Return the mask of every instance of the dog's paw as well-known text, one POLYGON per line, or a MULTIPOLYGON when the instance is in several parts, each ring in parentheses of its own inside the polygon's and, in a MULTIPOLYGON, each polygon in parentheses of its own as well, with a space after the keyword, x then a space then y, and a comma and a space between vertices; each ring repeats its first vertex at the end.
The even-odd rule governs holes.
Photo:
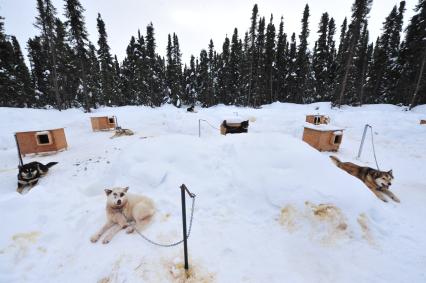
POLYGON ((128 228, 127 226, 126 233, 128 234, 133 233, 135 229, 134 228, 133 226, 129 226, 128 228))
POLYGON ((109 243, 111 239, 107 238, 104 238, 102 242, 104 244, 108 244, 109 243))
POLYGON ((90 239, 90 240, 92 243, 96 243, 99 239, 99 236, 97 235, 93 235, 90 239))
POLYGON ((387 199, 383 198, 381 198, 382 201, 387 203, 389 201, 387 199))
POLYGON ((391 198, 395 201, 395 202, 400 203, 400 200, 396 197, 395 196, 391 198))

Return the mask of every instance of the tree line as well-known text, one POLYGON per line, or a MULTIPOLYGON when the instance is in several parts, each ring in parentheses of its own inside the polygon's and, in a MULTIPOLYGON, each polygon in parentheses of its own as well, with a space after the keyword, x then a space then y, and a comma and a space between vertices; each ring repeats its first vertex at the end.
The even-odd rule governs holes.
POLYGON ((249 28, 243 35, 235 28, 230 39, 226 36, 221 48, 216 48, 212 39, 197 57, 191 56, 189 65, 183 63, 178 37, 175 33, 169 34, 165 58, 157 54, 154 27, 151 22, 143 35, 140 31, 130 39, 124 60, 120 62, 111 54, 105 23, 99 13, 97 19, 98 40, 96 46, 89 41, 84 18, 84 9, 78 0, 65 0, 65 21, 61 21, 51 0, 36 0, 38 14, 34 22, 40 34, 28 40, 27 45, 30 68, 26 66, 20 46, 15 36, 4 34, 4 18, 0 17, 0 106, 41 108, 50 107, 61 109, 83 107, 86 111, 101 106, 144 105, 155 107, 168 103, 177 106, 198 104, 206 108, 218 104, 258 107, 273 102, 311 103, 321 101, 331 101, 333 106, 350 105, 361 105, 367 103, 388 103, 412 107, 426 103, 426 0, 419 1, 405 31, 402 30, 405 7, 405 0, 395 5, 383 22, 382 33, 373 43, 369 38, 368 21, 372 0, 353 0, 351 19, 345 19, 338 28, 334 19, 327 13, 323 13, 317 29, 317 37, 313 49, 309 49, 309 5, 305 6, 301 21, 301 31, 298 36, 294 33, 288 36, 284 31, 284 20, 282 16, 276 28, 272 13, 268 19, 259 15, 257 3, 253 8, 249 28), (339 36, 338 47, 335 37, 339 36))

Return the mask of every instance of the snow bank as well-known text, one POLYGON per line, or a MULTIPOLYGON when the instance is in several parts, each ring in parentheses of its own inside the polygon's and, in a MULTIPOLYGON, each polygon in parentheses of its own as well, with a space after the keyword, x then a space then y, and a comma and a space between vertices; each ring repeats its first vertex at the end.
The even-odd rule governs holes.
POLYGON ((0 282, 123 282, 182 282, 182 247, 160 248, 147 243, 136 234, 128 235, 121 231, 108 245, 90 243, 89 238, 104 222, 105 188, 116 186, 130 186, 130 192, 147 195, 154 200, 157 210, 154 220, 143 233, 165 244, 181 239, 181 215, 179 186, 184 183, 197 195, 195 217, 189 247, 192 282, 397 282, 425 282, 426 229, 423 217, 426 213, 426 184, 422 170, 426 160, 426 127, 418 125, 418 118, 426 115, 426 108, 418 107, 411 113, 389 105, 370 105, 358 108, 347 107, 332 111, 327 103, 304 105, 274 103, 258 109, 219 106, 193 113, 167 106, 157 109, 142 107, 103 108, 96 110, 96 115, 116 115, 121 125, 137 132, 134 136, 109 139, 113 132, 91 132, 89 115, 77 110, 61 111, 0 108, 0 117, 8 122, 0 125, 0 191, 0 213, 5 224, 0 235, 0 282), (345 129, 340 152, 335 154, 342 160, 374 167, 371 144, 366 142, 361 160, 354 160, 365 123, 372 125, 379 163, 382 169, 394 169, 395 180, 391 190, 401 199, 401 204, 381 202, 359 181, 336 167, 329 159, 329 153, 319 153, 301 140, 306 114, 319 111, 331 117, 331 125, 345 129), (13 135, 14 131, 46 129, 65 126, 69 149, 53 156, 26 157, 24 161, 59 162, 26 196, 15 193, 17 159, 13 135), (234 116, 236 111, 239 117, 252 117, 255 122, 250 124, 249 133, 223 136, 215 128, 202 124, 202 138, 198 138, 198 119, 204 119, 219 127, 224 117, 234 116))

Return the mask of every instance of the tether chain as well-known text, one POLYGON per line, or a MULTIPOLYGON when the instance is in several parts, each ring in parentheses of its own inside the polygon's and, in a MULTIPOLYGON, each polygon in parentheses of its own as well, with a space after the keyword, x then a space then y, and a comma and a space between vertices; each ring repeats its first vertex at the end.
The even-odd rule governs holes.
POLYGON ((372 127, 370 126, 371 133, 371 137, 373 152, 376 165, 378 170, 380 171, 380 169, 377 161, 375 149, 374 142, 372 127))
POLYGON ((202 121, 206 122, 209 126, 213 128, 214 129, 219 130, 221 129, 217 128, 211 124, 206 120, 202 119, 199 120, 202 121))
MULTIPOLYGON (((134 224, 135 231, 144 239, 150 243, 157 246, 164 247, 171 247, 176 246, 182 243, 183 243, 184 239, 181 240, 177 242, 170 244, 163 244, 155 242, 152 240, 143 235, 141 232, 136 229, 135 225, 134 224)), ((190 197, 192 198, 192 204, 190 221, 189 225, 188 234, 186 235, 186 239, 188 239, 190 235, 192 226, 193 216, 195 204, 195 195, 194 195, 190 197)))

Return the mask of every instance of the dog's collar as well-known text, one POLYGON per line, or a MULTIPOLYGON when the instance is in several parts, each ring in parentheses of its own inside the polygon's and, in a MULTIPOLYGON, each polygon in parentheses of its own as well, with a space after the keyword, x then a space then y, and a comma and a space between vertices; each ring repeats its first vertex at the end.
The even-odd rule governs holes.
POLYGON ((27 180, 22 180, 18 179, 18 183, 22 184, 26 184, 35 182, 39 179, 34 179, 26 181, 27 180))
POLYGON ((123 210, 124 206, 118 207, 116 207, 110 206, 110 209, 116 212, 119 212, 123 210))

